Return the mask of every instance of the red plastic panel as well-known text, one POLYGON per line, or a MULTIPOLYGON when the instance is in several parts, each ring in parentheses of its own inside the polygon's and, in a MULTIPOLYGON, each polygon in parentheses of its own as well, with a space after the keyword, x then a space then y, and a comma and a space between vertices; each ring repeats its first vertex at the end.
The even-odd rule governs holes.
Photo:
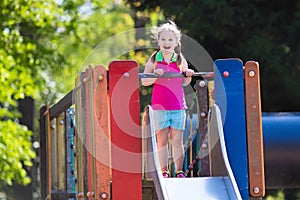
POLYGON ((140 133, 140 114, 139 91, 138 64, 134 61, 112 61, 109 66, 109 80, 110 106, 111 133, 112 171, 112 199, 133 200, 142 200, 141 150, 140 133))

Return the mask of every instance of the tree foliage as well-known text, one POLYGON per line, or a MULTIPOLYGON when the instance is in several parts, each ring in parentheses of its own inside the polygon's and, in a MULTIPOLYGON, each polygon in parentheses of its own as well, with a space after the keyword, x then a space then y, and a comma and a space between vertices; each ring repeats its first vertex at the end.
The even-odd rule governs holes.
POLYGON ((97 65, 101 64, 107 67, 107 66, 111 60, 105 59, 107 54, 113 54, 116 48, 126 44, 128 41, 134 38, 124 38, 121 40, 115 41, 111 41, 119 45, 112 44, 107 48, 105 52, 99 52, 97 48, 105 41, 110 40, 110 37, 118 33, 133 29, 134 23, 130 15, 130 9, 125 6, 120 2, 116 2, 108 0, 96 0, 91 3, 87 3, 81 7, 81 15, 77 22, 77 34, 70 35, 60 38, 60 44, 58 50, 69 62, 69 67, 56 72, 55 81, 61 94, 64 94, 74 88, 74 78, 90 64, 97 65), (94 60, 91 55, 96 55, 94 60), (61 76, 62 73, 66 76, 61 76))
POLYGON ((14 181, 25 185, 30 183, 30 179, 27 175, 26 168, 32 166, 32 159, 35 155, 31 148, 31 143, 30 139, 31 133, 25 126, 22 126, 10 120, 4 122, 0 120, 0 152, 1 158, 0 167, 1 171, 0 175, 0 179, 4 181, 10 186, 14 181))
POLYGON ((166 17, 175 20, 184 33, 195 39, 198 42, 209 52, 214 59, 233 57, 239 57, 244 61, 251 60, 255 60, 260 63, 262 95, 262 105, 264 111, 300 111, 300 106, 298 102, 300 98, 300 94, 296 92, 300 86, 300 61, 299 57, 300 47, 300 42, 298 34, 300 30, 300 1, 280 1, 264 0, 248 1, 226 0, 178 0, 174 1, 168 0, 126 0, 133 10, 142 12, 147 11, 151 11, 160 8, 166 17))
POLYGON ((72 33, 76 30, 76 20, 78 16, 78 12, 74 8, 79 6, 71 1, 58 5, 55 1, 47 0, 36 1, 34 0, 17 0, 11 1, 7 0, 3 0, 0 5, 0 31, 0 124, 0 180, 10 185, 14 182, 22 184, 28 184, 30 180, 26 173, 26 168, 31 166, 35 153, 31 146, 31 138, 32 132, 25 127, 19 124, 18 120, 21 116, 17 109, 18 105, 18 100, 25 98, 26 96, 40 99, 40 90, 47 91, 46 77, 47 73, 51 73, 61 67, 65 67, 67 63, 62 55, 57 50, 58 40, 61 35, 68 35, 72 33))
POLYGON ((28 184, 30 180, 26 173, 26 169, 32 165, 32 160, 35 156, 31 143, 32 132, 18 122, 21 115, 18 110, 18 100, 31 96, 36 101, 37 109, 47 101, 52 104, 74 87, 74 77, 87 66, 80 66, 96 45, 113 34, 133 27, 134 23, 129 14, 129 9, 118 1, 104 0, 95 0, 91 2, 82 0, 12 0, 3 0, 0 5, 0 111, 0 180, 10 185, 14 182, 22 184, 28 184))

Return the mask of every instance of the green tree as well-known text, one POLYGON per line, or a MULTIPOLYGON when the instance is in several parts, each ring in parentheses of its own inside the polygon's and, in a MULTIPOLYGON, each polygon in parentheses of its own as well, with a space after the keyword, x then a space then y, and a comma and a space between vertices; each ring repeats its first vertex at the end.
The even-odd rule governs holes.
MULTIPOLYGON (((0 180, 10 185, 14 182, 27 185, 30 181, 25 169, 31 166, 35 153, 31 146, 32 132, 25 127, 19 124, 18 120, 21 116, 18 110, 18 100, 31 96, 36 101, 37 109, 47 101, 52 104, 74 87, 74 77, 85 68, 84 61, 93 50, 100 42, 121 31, 132 29, 134 24, 129 14, 130 10, 119 1, 97 0, 90 2, 82 0, 42 0, 38 1, 32 0, 4 0, 0 5, 1 16, 0 21, 0 109, 0 180)), ((107 63, 92 63, 96 65, 107 63)), ((126 43, 126 37, 122 42, 126 43)))
POLYGON ((17 109, 19 100, 27 96, 36 99, 40 99, 43 94, 38 91, 48 92, 52 86, 51 84, 46 84, 49 79, 53 79, 48 75, 57 70, 67 66, 65 59, 57 50, 59 38, 64 35, 76 34, 76 29, 77 25, 76 20, 79 16, 77 7, 82 4, 81 0, 76 2, 68 1, 57 5, 56 1, 46 0, 37 1, 33 0, 13 0, 15 1, 3 0, 0 5, 0 31, 0 125, 0 179, 10 186, 14 182, 22 184, 28 184, 30 180, 26 173, 26 168, 32 166, 32 160, 35 156, 31 143, 32 132, 25 127, 19 124, 18 120, 21 116, 17 109))

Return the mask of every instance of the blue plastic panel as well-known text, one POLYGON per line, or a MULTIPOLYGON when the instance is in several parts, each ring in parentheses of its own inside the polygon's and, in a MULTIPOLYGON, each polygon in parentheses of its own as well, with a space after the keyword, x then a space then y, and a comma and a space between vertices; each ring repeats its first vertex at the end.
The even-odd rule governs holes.
POLYGON ((243 199, 249 199, 248 182, 248 168, 246 134, 245 109, 243 64, 240 59, 219 59, 215 61, 214 75, 215 81, 215 95, 216 103, 219 107, 221 111, 223 125, 226 145, 228 155, 231 166, 243 199))

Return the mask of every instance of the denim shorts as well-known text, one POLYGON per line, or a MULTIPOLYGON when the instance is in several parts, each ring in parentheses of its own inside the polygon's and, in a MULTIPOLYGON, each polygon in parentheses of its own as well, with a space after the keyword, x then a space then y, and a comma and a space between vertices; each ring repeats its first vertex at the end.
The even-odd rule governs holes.
POLYGON ((186 113, 185 110, 155 110, 153 111, 154 115, 155 130, 161 130, 165 128, 170 127, 179 130, 184 130, 185 128, 186 117, 186 113))

